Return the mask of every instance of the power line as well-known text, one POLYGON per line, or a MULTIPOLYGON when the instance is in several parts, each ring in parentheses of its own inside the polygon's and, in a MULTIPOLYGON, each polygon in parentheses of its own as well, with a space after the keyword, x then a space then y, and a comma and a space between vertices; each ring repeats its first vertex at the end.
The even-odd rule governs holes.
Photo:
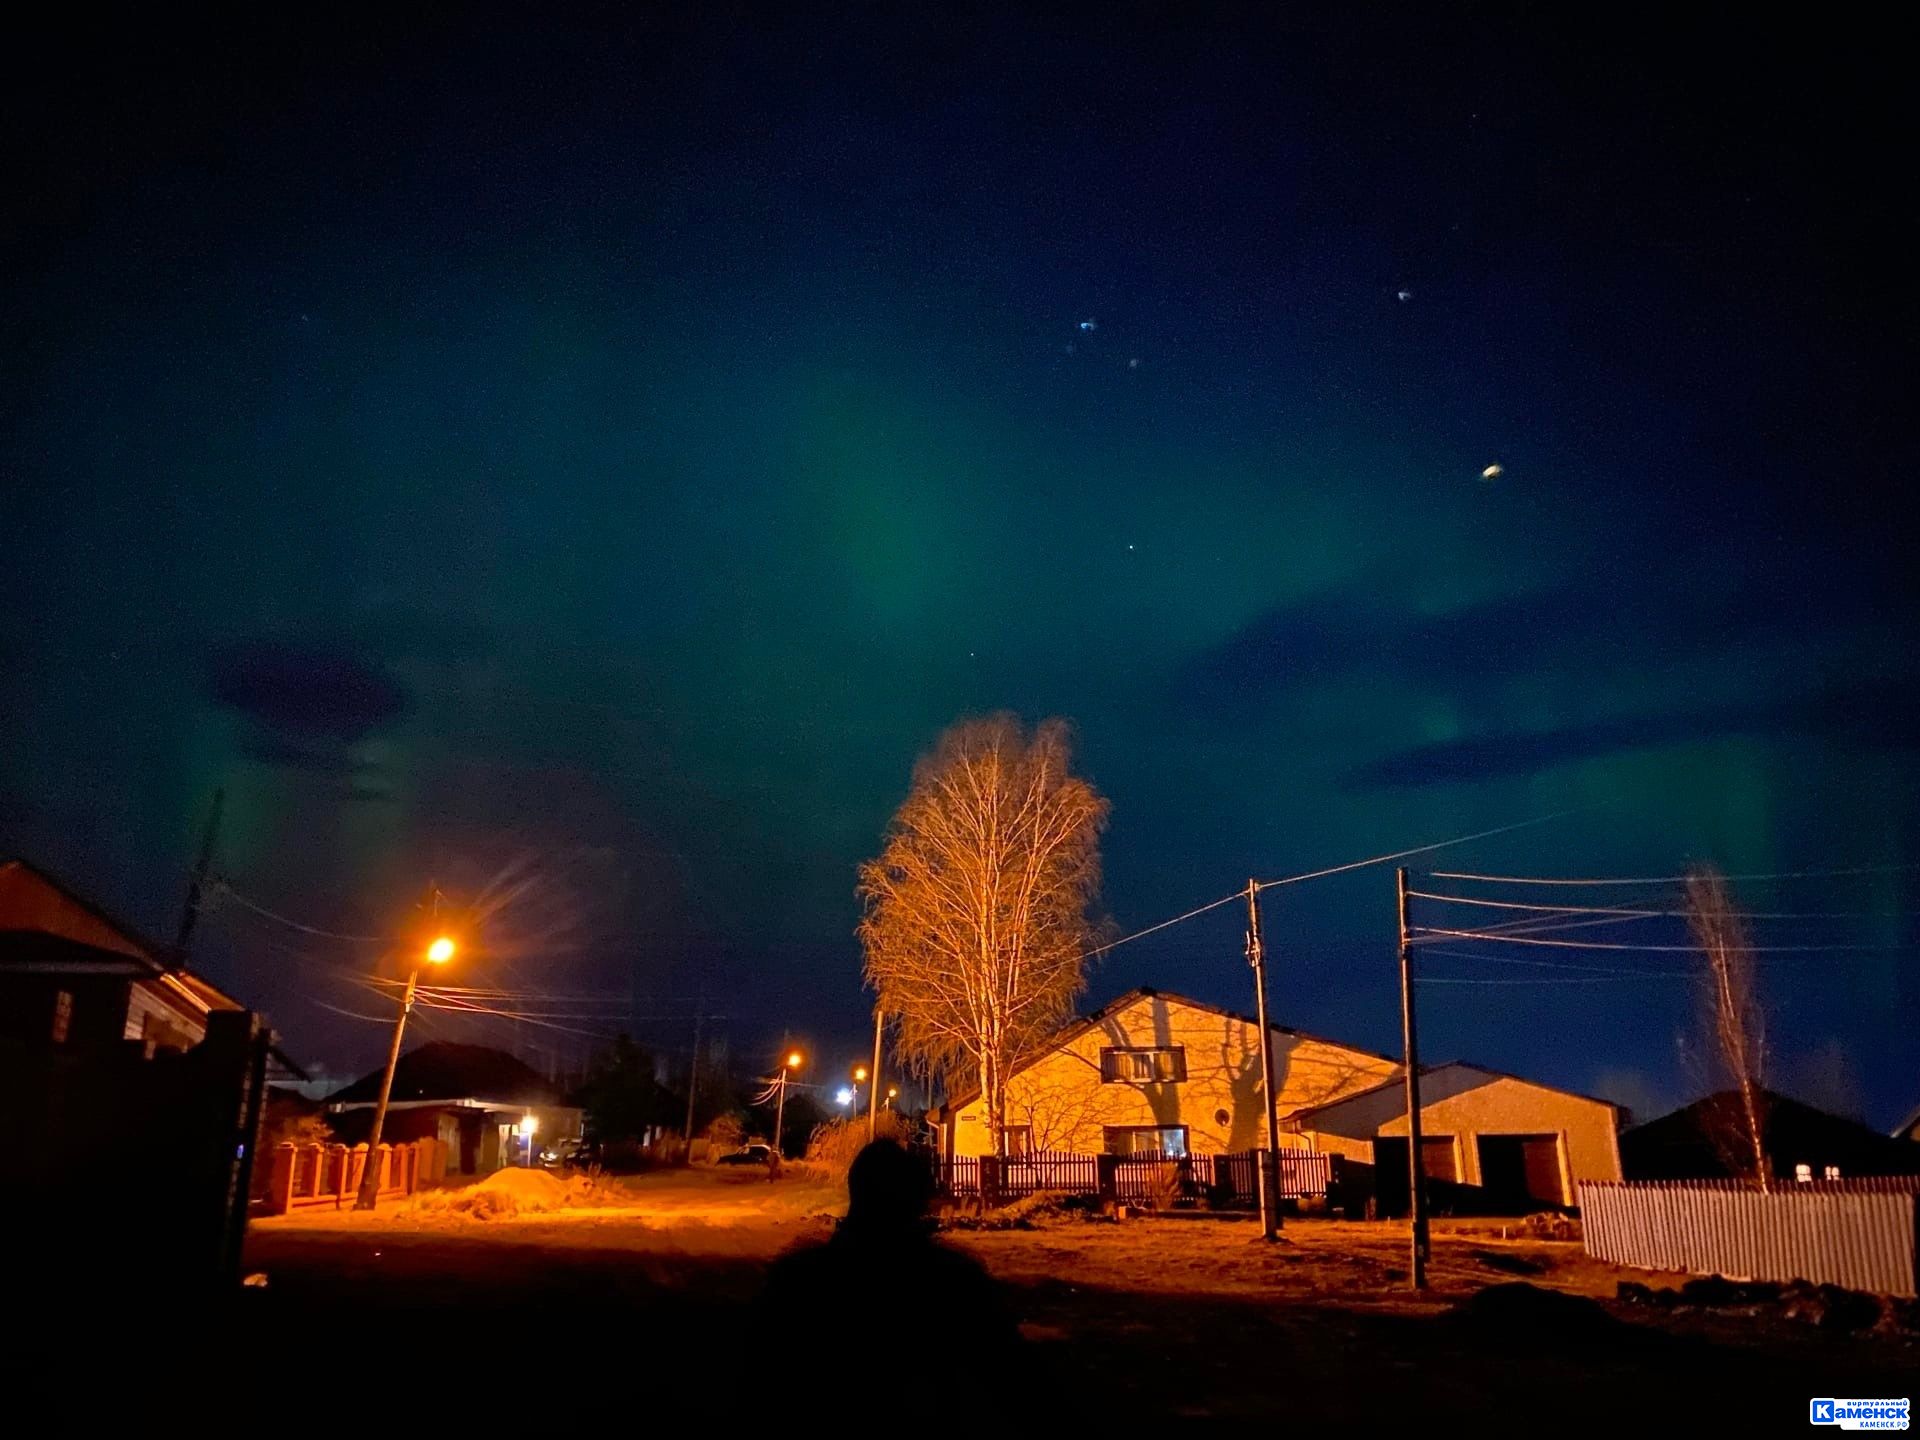
MULTIPOLYGON (((1592 906, 1546 905, 1410 891, 1412 897, 1452 904, 1509 910, 1541 912, 1551 915, 1569 915, 1584 914, 1617 916, 1627 918, 1689 918, 1692 912, 1685 910, 1592 906)), ((1741 919, 1882 919, 1902 917, 1871 911, 1783 911, 1765 912, 1743 911, 1733 913, 1741 919)))
POLYGON ((389 937, 345 934, 308 925, 281 915, 251 900, 232 886, 231 882, 222 877, 214 883, 218 893, 235 901, 244 908, 266 919, 300 932, 323 938, 362 944, 387 944, 389 937))
POLYGON ((1088 951, 1077 958, 1083 960, 1103 955, 1123 945, 1178 924, 1219 907, 1244 898, 1244 891, 1237 891, 1212 902, 1208 903, 1165 921, 1150 926, 1088 951))
MULTIPOLYGON (((1432 878, 1546 886, 1652 885, 1684 883, 1692 877, 1684 874, 1658 877, 1537 877, 1494 875, 1460 872, 1428 872, 1432 878)), ((1726 875, 1724 879, 1735 882, 1829 878, 1906 872, 1920 870, 1920 862, 1836 869, 1726 875)))
MULTIPOLYGON (((1592 807, 1575 807, 1533 819, 1425 845, 1273 880, 1256 882, 1256 890, 1290 885, 1347 872, 1547 823, 1592 807)), ((1239 890, 1218 899, 1085 952, 1077 959, 1085 960, 1104 955, 1121 946, 1245 898, 1245 890, 1239 890)))
POLYGON ((1681 979, 1696 980, 1700 978, 1686 972, 1647 972, 1642 974, 1628 975, 1624 974, 1571 977, 1505 977, 1487 978, 1416 976, 1413 982, 1418 985, 1513 986, 1518 985, 1579 985, 1617 983, 1624 980, 1668 980, 1681 979))
POLYGON ((1299 883, 1384 863, 1548 823, 1593 807, 1576 807, 1533 819, 1459 837, 1274 880, 1256 882, 1256 888, 1260 890, 1299 883))
MULTIPOLYGON (((1507 933, 1456 930, 1421 926, 1414 928, 1422 934, 1433 937, 1491 941, 1503 943, 1570 948, 1669 953, 1699 953, 1697 945, 1653 945, 1597 941, 1570 941, 1507 933)), ((1912 945, 1851 944, 1769 945, 1748 947, 1752 953, 1804 953, 1838 951, 1902 951, 1917 948, 1912 945)))
POLYGON ((1642 975, 1664 973, 1619 966, 1584 965, 1574 962, 1546 960, 1528 957, 1491 955, 1449 950, 1431 950, 1430 954, 1434 957, 1560 970, 1578 971, 1610 975, 1642 975))

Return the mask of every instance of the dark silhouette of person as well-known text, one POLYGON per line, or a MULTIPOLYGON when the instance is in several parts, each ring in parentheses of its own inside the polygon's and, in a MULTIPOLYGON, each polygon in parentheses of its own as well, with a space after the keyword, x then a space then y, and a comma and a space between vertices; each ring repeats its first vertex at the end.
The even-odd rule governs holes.
POLYGON ((782 1371, 797 1382, 803 1374, 827 1371, 843 1375, 869 1402, 938 1392, 953 1357, 965 1355, 968 1370, 1001 1395, 1026 1390, 1024 1347, 998 1287, 978 1262, 936 1240, 928 1213, 935 1192, 930 1164, 890 1139, 864 1146, 848 1171, 848 1212, 828 1241, 788 1252, 771 1266, 762 1300, 766 1313, 761 1334, 778 1338, 782 1371))

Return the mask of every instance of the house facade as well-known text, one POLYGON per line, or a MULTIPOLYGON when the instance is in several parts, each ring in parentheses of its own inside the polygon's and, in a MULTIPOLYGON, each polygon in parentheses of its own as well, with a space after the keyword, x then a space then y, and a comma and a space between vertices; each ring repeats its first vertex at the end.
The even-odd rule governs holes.
MULTIPOLYGON (((1062 1032, 1047 1051, 1008 1080, 1008 1150, 1169 1156, 1244 1152, 1263 1144, 1264 1119, 1258 1025, 1251 1019, 1199 1001, 1144 988, 1129 992, 1062 1032)), ((1399 1072, 1396 1060, 1275 1025, 1269 1033, 1281 1116, 1373 1086, 1399 1072)), ((982 1096, 958 1095, 943 1111, 943 1149, 950 1158, 994 1153, 994 1139, 982 1096)), ((1281 1134, 1282 1145, 1310 1149, 1311 1141, 1299 1135, 1281 1134)))
MULTIPOLYGON (((1167 1157, 1247 1152, 1265 1142, 1259 1028, 1249 1017, 1181 996, 1139 988, 1064 1029, 1047 1051, 1009 1079, 1006 1123, 1008 1154, 1058 1152, 1167 1157)), ((1457 1061, 1422 1070, 1423 1173, 1460 1209, 1572 1205, 1579 1181, 1621 1179, 1618 1106, 1457 1061)), ((1280 1026, 1269 1028, 1281 1148, 1340 1157, 1349 1178, 1372 1187, 1385 1214, 1404 1204, 1408 1162, 1404 1073, 1397 1059, 1280 1026)), ((995 1140, 982 1096, 959 1095, 940 1113, 943 1152, 950 1159, 992 1154, 995 1140)))
MULTIPOLYGON (((566 1104, 557 1088, 510 1053, 483 1046, 434 1041, 406 1052, 397 1063, 382 1140, 396 1144, 419 1139, 437 1139, 447 1147, 446 1174, 479 1175, 527 1161, 526 1146, 516 1128, 528 1114, 536 1121, 535 1140, 541 1148, 582 1137, 583 1110, 566 1104)), ((350 1144, 366 1140, 384 1072, 374 1071, 328 1097, 329 1122, 340 1139, 350 1144)))

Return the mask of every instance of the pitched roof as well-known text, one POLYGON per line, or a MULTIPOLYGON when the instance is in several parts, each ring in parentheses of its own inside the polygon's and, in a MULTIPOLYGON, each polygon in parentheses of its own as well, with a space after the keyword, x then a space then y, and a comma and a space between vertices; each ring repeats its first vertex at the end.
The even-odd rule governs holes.
MULTIPOLYGON (((1224 1017, 1254 1028, 1258 1028, 1258 1019, 1225 1007, 1149 986, 1140 986, 1125 992, 1089 1014, 1071 1022, 1053 1036, 1045 1049, 1013 1073, 1020 1073, 1042 1058, 1077 1039, 1106 1020, 1143 1000, 1157 999, 1224 1017)), ((1333 1046, 1397 1064, 1395 1057, 1270 1022, 1269 1031, 1333 1046)), ((958 1110, 980 1098, 980 1088, 974 1087, 949 1099, 946 1105, 948 1111, 958 1110)))
MULTIPOLYGON (((429 1042, 403 1054, 397 1064, 390 1098, 394 1101, 481 1099, 520 1105, 558 1105, 563 1099, 558 1089, 512 1054, 490 1047, 450 1042, 429 1042)), ((327 1097, 329 1105, 377 1102, 384 1066, 351 1083, 327 1097)))
POLYGON ((0 932, 22 935, 55 936, 74 944, 130 956, 156 968, 164 968, 161 948, 140 935, 136 930, 111 915, 38 866, 19 857, 0 862, 0 932))
POLYGON ((170 953, 30 861, 16 858, 0 862, 0 958, 64 969, 107 969, 163 981, 203 1010, 237 1010, 247 1008, 199 976, 170 964, 170 953))
MULTIPOLYGON (((1554 1086, 1526 1077, 1464 1060, 1452 1060, 1419 1067, 1422 1079, 1450 1070, 1467 1070, 1524 1084, 1608 1107, 1622 1114, 1626 1113, 1625 1108, 1615 1102, 1554 1086)), ((1344 1094, 1332 1100, 1291 1112, 1289 1118, 1299 1118, 1330 1110, 1353 1100, 1391 1088, 1405 1086, 1404 1070, 1400 1074, 1371 1086, 1344 1094)), ((1427 1103, 1423 1097, 1423 1112, 1427 1103)))

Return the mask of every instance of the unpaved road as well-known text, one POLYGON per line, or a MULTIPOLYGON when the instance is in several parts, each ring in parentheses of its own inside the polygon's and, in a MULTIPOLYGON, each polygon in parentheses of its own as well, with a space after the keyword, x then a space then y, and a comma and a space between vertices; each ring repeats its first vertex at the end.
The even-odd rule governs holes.
MULTIPOLYGON (((1033 1359, 1030 1406, 1083 1420, 1242 1415, 1293 1426, 1439 1425, 1509 1432, 1616 1425, 1659 1434, 1698 1420, 1799 1431, 1813 1395, 1910 1395, 1920 1377, 1920 1348, 1899 1339, 1836 1336, 1767 1318, 1652 1312, 1611 1302, 1620 1271, 1587 1260, 1577 1246, 1444 1231, 1436 1236, 1432 1292, 1416 1297, 1405 1290, 1403 1233, 1389 1225, 1296 1221, 1280 1246, 1263 1245, 1251 1221, 1166 1219, 1112 1223, 1069 1221, 1030 1231, 954 1231, 945 1240, 980 1259, 1002 1285, 1033 1359), (1604 1305, 1524 1303, 1512 1314, 1476 1314, 1462 1303, 1487 1287, 1519 1279, 1568 1296, 1605 1297, 1604 1305)), ((390 1347, 406 1361, 370 1382, 403 1397, 410 1376, 486 1372, 488 1395, 516 1394, 493 1370, 525 1378, 518 1400, 560 1393, 569 1415, 620 1418, 665 1396, 721 1407, 751 1394, 767 1344, 817 1347, 823 1379, 855 1359, 923 1377, 942 1426, 988 1419, 998 1378, 972 1373, 965 1336, 943 1333, 936 1319, 877 1316, 870 1337, 812 1335, 805 1314, 783 1317, 774 1336, 754 1304, 767 1264, 784 1249, 826 1236, 833 1195, 800 1182, 683 1173, 627 1183, 617 1202, 566 1213, 481 1222, 447 1214, 309 1215, 256 1224, 246 1263, 269 1280, 213 1325, 221 1353, 262 1374, 285 1368, 306 1343, 339 1357, 344 1339, 390 1347)))

